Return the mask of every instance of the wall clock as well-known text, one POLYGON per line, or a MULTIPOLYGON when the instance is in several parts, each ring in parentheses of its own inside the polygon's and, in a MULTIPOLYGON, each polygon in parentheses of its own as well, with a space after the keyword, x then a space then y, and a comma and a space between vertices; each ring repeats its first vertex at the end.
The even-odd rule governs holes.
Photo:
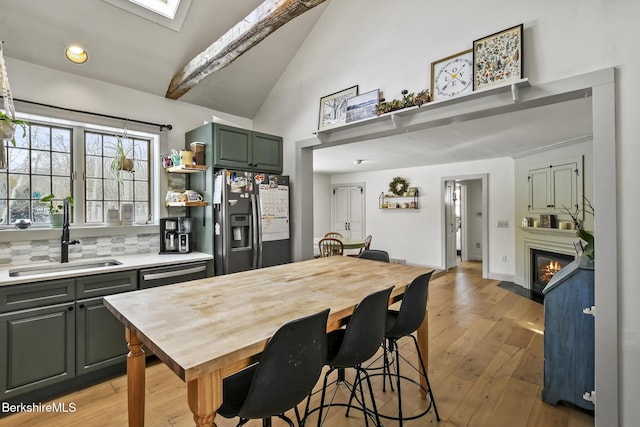
POLYGON ((472 49, 463 51, 431 63, 431 86, 432 100, 448 99, 466 93, 473 92, 473 56, 472 49))

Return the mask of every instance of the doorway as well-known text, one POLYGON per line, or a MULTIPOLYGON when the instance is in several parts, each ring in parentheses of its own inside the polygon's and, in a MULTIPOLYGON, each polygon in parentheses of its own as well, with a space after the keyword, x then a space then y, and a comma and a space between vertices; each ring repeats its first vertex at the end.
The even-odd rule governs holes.
POLYGON ((365 188, 364 183, 354 184, 332 185, 331 210, 331 231, 339 232, 343 236, 347 238, 356 238, 360 239, 364 238, 365 232, 364 221, 365 223, 365 205, 364 201, 365 195, 365 188))
POLYGON ((488 236, 487 209, 488 205, 487 190, 487 174, 480 175, 449 177, 443 178, 443 196, 442 200, 443 222, 443 251, 444 257, 443 266, 448 270, 457 266, 460 261, 482 261, 483 278, 488 278, 488 266, 486 260, 488 260, 488 236))

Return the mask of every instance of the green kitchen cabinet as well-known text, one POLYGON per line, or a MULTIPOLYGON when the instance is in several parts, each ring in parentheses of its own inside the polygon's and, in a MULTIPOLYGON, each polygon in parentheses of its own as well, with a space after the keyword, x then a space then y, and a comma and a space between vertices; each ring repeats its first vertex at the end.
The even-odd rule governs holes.
POLYGON ((78 375, 100 369, 104 367, 124 362, 128 353, 123 324, 114 317, 104 306, 102 297, 90 298, 92 299, 79 300, 76 304, 76 371, 78 375))
POLYGON ((128 351, 125 337, 123 324, 114 317, 104 306, 102 296, 135 290, 138 286, 138 277, 137 270, 126 271, 80 277, 76 279, 76 294, 78 299, 76 303, 76 371, 78 375, 93 371, 125 361, 128 351))
POLYGON ((264 172, 279 174, 283 171, 283 141, 281 137, 230 126, 213 123, 209 123, 186 133, 186 146, 189 147, 192 142, 204 142, 206 146, 205 153, 207 163, 218 169, 222 168, 264 172))
POLYGON ((3 400, 18 395, 64 381, 75 376, 75 314, 74 303, 60 304, 11 312, 0 315, 0 348, 2 352, 3 365, 0 370, 0 390, 3 400))
POLYGON ((54 384, 65 382, 86 373, 124 362, 128 351, 124 337, 124 326, 103 306, 103 296, 137 289, 138 269, 65 279, 30 283, 0 287, 0 348, 2 352, 0 359, 0 393, 3 398, 11 398, 46 388, 54 384))

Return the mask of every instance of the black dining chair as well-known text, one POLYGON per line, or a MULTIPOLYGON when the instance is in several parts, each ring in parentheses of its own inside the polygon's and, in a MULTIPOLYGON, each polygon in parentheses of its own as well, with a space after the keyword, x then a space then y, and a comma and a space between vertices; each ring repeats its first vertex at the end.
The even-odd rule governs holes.
POLYGON ((358 256, 358 258, 381 261, 386 262, 390 262, 390 258, 388 252, 383 250, 369 249, 367 250, 363 250, 358 256))
MULTIPOLYGON (((386 381, 386 376, 395 376, 396 380, 398 396, 398 416, 379 415, 382 417, 399 421, 399 425, 403 426, 403 420, 416 419, 426 414, 433 407, 436 418, 440 422, 439 415, 432 390, 419 348, 417 340, 413 333, 417 331, 423 322, 427 313, 428 286, 433 271, 417 277, 410 283, 405 292, 399 310, 387 310, 385 338, 386 342, 384 350, 384 365, 383 392, 386 381), (430 400, 429 405, 421 413, 407 417, 403 415, 402 405, 401 380, 408 380, 422 387, 420 383, 400 374, 400 365, 401 357, 398 342, 402 337, 412 337, 420 366, 420 370, 414 367, 424 379, 427 386, 425 391, 430 400), (396 370, 395 374, 391 374, 389 352, 393 353, 393 360, 396 370)), ((405 357, 401 359, 408 363, 405 357)), ((389 383, 393 386, 390 378, 389 383)))
POLYGON ((251 419, 262 419, 264 427, 271 426, 271 417, 276 416, 286 421, 290 426, 295 427, 291 419, 284 415, 285 411, 295 408, 297 421, 300 426, 301 421, 296 405, 305 400, 319 379, 326 358, 327 346, 327 336, 326 331, 329 308, 316 314, 286 323, 272 337, 261 356, 259 362, 223 380, 223 402, 217 413, 226 418, 240 417, 238 427, 243 425, 251 419))
MULTIPOLYGON (((318 417, 318 427, 322 425, 329 374, 338 369, 338 382, 344 382, 351 390, 351 395, 347 407, 346 417, 348 415, 354 398, 360 401, 361 407, 365 420, 365 425, 369 426, 368 417, 372 416, 376 422, 376 426, 381 426, 369 375, 361 365, 373 356, 379 348, 384 338, 386 322, 386 313, 392 288, 393 287, 368 295, 358 304, 345 328, 340 329, 330 332, 327 336, 327 343, 328 349, 326 363, 329 368, 324 377, 318 417), (344 379, 344 372, 345 368, 354 368, 356 372, 355 380, 353 385, 348 385, 344 379), (371 409, 367 409, 363 387, 363 379, 366 380, 372 405, 371 409), (356 390, 360 390, 360 399, 356 395, 356 390)), ((346 406, 342 404, 334 404, 330 402, 327 406, 327 414, 332 406, 346 406)), ((309 414, 307 409, 304 414, 309 414)))

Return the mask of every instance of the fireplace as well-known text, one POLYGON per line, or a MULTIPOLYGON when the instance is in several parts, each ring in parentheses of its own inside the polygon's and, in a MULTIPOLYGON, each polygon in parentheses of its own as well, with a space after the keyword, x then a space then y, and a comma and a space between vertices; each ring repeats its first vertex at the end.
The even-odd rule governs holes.
POLYGON ((555 273, 574 260, 574 256, 566 254, 531 248, 531 289, 535 292, 541 294, 543 289, 551 279, 555 273))

